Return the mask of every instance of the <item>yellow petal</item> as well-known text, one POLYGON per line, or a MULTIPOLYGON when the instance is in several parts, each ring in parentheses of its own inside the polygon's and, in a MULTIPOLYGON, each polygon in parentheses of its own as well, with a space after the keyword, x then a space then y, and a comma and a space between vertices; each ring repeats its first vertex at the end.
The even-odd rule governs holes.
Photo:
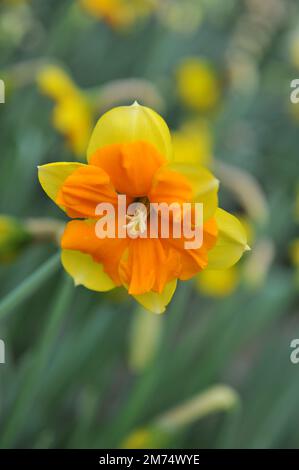
POLYGON ((94 261, 90 255, 82 253, 78 251, 70 250, 62 250, 61 256, 61 260, 65 270, 73 277, 75 286, 82 285, 91 290, 103 292, 113 289, 115 285, 109 276, 105 273, 101 264, 94 261))
POLYGON ((115 143, 122 143, 138 141, 143 141, 151 143, 167 160, 171 160, 172 156, 172 149, 170 133, 167 125, 163 119, 155 112, 149 108, 141 106, 136 102, 131 106, 125 106, 114 108, 103 115, 99 120, 95 128, 91 137, 87 152, 88 160, 95 153, 97 149, 115 143))
POLYGON ((242 225, 236 217, 219 208, 216 210, 215 217, 219 232, 217 241, 215 247, 208 253, 208 269, 225 269, 230 267, 236 263, 241 257, 244 252, 249 249, 247 242, 247 238, 245 230, 242 225))
POLYGON ((158 314, 165 312, 166 307, 174 294, 177 284, 177 280, 173 280, 166 285, 163 292, 160 294, 154 292, 150 292, 140 295, 134 297, 143 307, 153 313, 158 314))
POLYGON ((193 202, 199 202, 203 204, 204 217, 204 221, 210 219, 214 214, 218 206, 218 196, 219 182, 211 172, 204 168, 197 165, 173 162, 169 164, 169 168, 182 174, 187 178, 192 187, 193 193, 193 202))
POLYGON ((57 163, 52 163, 44 165, 38 167, 38 177, 41 185, 44 190, 49 197, 56 203, 56 198, 59 190, 67 177, 71 175, 76 169, 85 165, 80 163, 74 162, 69 163, 67 162, 59 162, 57 163))

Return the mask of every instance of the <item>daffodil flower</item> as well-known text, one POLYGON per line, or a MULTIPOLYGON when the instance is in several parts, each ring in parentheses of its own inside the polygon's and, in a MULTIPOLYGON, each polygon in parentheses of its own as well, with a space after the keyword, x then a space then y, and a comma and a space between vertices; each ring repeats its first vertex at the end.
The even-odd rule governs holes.
POLYGON ((19 254, 21 254, 26 247, 31 243, 32 237, 30 233, 22 222, 10 216, 0 215, 0 263, 8 263, 15 260, 19 254))
POLYGON ((85 152, 92 130, 93 117, 92 110, 87 98, 63 69, 55 65, 48 65, 41 68, 37 76, 37 83, 41 92, 52 99, 55 103, 53 111, 52 120, 54 128, 58 130, 66 139, 68 145, 77 157, 80 159, 85 152))
MULTIPOLYGON (((63 266, 74 279, 76 285, 81 284, 94 291, 108 291, 117 286, 124 286, 130 294, 147 309, 155 313, 162 313, 174 294, 178 280, 188 280, 204 269, 225 269, 237 262, 247 247, 246 233, 238 219, 218 207, 218 180, 207 170, 196 165, 174 162, 170 132, 164 120, 153 110, 134 103, 133 105, 114 108, 100 118, 92 134, 87 153, 87 164, 60 162, 39 166, 39 180, 48 196, 73 219, 67 225, 61 240, 63 266), (153 203, 179 204, 199 202, 203 205, 203 239, 200 247, 187 249, 184 236, 176 238, 170 233, 168 238, 144 236, 128 237, 97 237, 96 228, 99 217, 95 211, 99 203, 108 203, 116 207, 120 195, 125 195, 129 202, 144 200, 146 207, 153 203)), ((149 214, 140 211, 127 220, 127 229, 143 235, 143 223, 149 214)))
POLYGON ((130 26, 138 19, 147 16, 157 7, 157 0, 79 0, 82 7, 89 13, 95 17, 104 21, 110 26, 116 29, 130 26))
POLYGON ((221 96, 221 84, 212 65, 207 60, 196 57, 190 57, 183 60, 178 66, 176 71, 177 87, 178 94, 183 104, 188 108, 194 111, 206 112, 214 109, 219 104, 221 96))

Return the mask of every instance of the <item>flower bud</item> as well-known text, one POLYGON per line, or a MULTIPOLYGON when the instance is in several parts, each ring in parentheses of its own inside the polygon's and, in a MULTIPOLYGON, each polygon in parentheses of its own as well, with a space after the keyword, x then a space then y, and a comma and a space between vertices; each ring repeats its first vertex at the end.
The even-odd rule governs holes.
POLYGON ((5 263, 13 261, 22 251, 30 242, 32 238, 21 222, 16 219, 12 217, 4 216, 0 216, 0 263, 5 263))

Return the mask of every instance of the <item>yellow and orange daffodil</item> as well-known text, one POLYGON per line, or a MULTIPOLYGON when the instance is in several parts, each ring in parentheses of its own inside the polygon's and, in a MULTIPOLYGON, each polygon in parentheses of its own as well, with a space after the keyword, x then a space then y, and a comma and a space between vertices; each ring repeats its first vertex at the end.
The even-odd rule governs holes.
POLYGON ((101 19, 114 28, 125 28, 132 25, 138 19, 147 16, 157 7, 157 0, 79 0, 80 4, 85 10, 96 18, 101 19))
MULTIPOLYGON (((87 164, 59 162, 39 166, 39 180, 47 195, 74 220, 68 222, 61 240, 63 266, 74 279, 76 285, 81 284, 94 291, 108 291, 117 286, 124 286, 130 294, 147 309, 155 313, 162 313, 174 294, 178 279, 187 281, 203 269, 225 269, 237 262, 247 248, 246 233, 238 219, 218 207, 218 180, 207 170, 196 165, 175 162, 169 129, 163 119, 154 111, 135 102, 132 106, 117 107, 109 111, 100 118, 93 132, 87 151, 87 164), (177 238, 171 232, 168 238, 158 237, 100 237, 96 236, 96 226, 99 220, 96 209, 98 203, 109 203, 117 209, 118 195, 125 195, 129 203, 142 200, 147 205, 154 203, 179 204, 199 202, 203 207, 202 243, 199 248, 187 249, 184 236, 177 238)), ((138 215, 127 226, 133 225, 136 232, 140 229, 142 221, 138 215)))

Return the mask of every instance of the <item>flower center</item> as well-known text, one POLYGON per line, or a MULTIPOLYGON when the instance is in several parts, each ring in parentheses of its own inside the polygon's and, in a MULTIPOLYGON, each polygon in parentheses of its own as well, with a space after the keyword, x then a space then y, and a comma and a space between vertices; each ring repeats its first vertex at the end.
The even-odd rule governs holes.
POLYGON ((147 209, 145 205, 141 205, 136 208, 136 209, 132 215, 126 215, 128 222, 125 226, 127 229, 128 233, 132 236, 136 236, 145 232, 147 227, 147 218, 148 214, 147 209))

